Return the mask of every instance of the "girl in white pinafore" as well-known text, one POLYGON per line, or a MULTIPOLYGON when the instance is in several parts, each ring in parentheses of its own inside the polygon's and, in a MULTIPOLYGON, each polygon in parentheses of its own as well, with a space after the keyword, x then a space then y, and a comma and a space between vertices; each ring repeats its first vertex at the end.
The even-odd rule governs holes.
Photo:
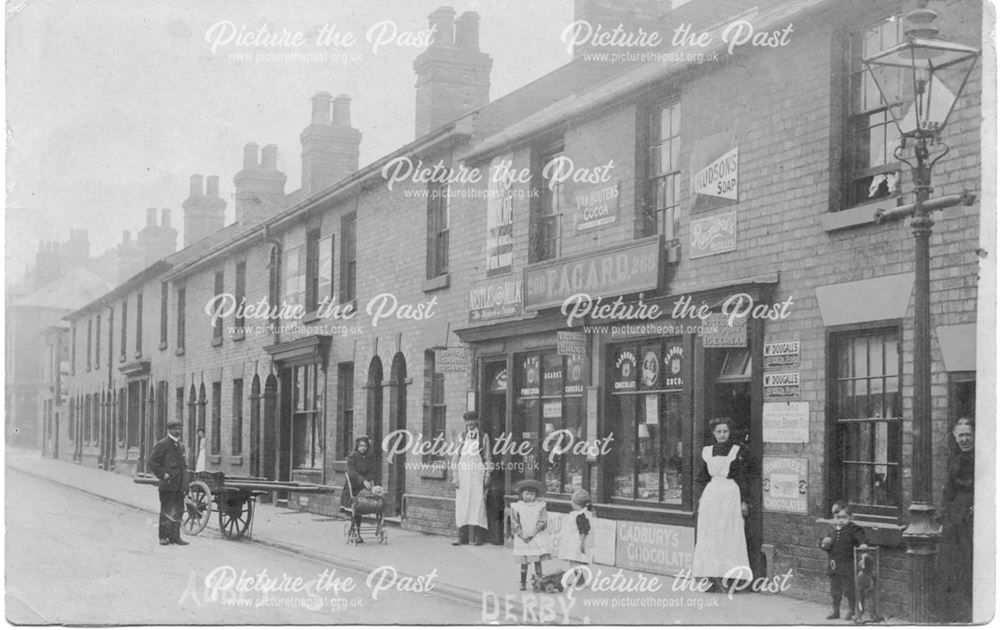
POLYGON ((703 469, 702 477, 711 477, 701 496, 698 508, 696 542, 692 565, 692 575, 696 577, 750 579, 750 573, 744 529, 744 515, 747 508, 741 497, 741 489, 730 473, 742 478, 743 458, 740 445, 729 444, 729 427, 727 422, 713 421, 713 434, 716 439, 716 444, 704 447, 701 455, 707 470, 703 469), (735 463, 739 469, 731 470, 735 463))

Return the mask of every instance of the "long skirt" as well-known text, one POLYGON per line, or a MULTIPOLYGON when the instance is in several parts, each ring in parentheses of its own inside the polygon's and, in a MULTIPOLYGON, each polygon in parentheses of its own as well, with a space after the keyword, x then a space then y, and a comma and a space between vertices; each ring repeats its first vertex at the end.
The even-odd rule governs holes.
POLYGON ((733 480, 716 476, 707 485, 700 500, 696 533, 697 537, 692 564, 692 576, 697 577, 709 577, 747 579, 751 578, 746 545, 739 487, 733 480))

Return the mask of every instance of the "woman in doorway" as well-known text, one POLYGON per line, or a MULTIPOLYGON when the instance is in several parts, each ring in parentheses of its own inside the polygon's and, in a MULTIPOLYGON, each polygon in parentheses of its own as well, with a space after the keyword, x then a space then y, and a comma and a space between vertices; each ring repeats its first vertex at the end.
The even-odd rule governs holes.
POLYGON ((701 454, 702 466, 696 480, 703 489, 697 508, 696 542, 692 565, 692 576, 710 578, 718 586, 723 579, 747 580, 751 578, 744 527, 744 520, 748 513, 749 481, 753 468, 747 449, 730 441, 732 419, 724 417, 711 420, 708 426, 716 443, 704 447, 701 454))
POLYGON ((948 465, 948 475, 943 498, 943 507, 939 517, 943 526, 938 557, 941 582, 942 608, 945 622, 971 622, 972 594, 974 477, 975 473, 974 448, 974 427, 970 418, 959 418, 951 432, 958 448, 951 455, 948 465))
MULTIPOLYGON (((371 440, 368 436, 361 436, 355 439, 355 450, 347 456, 348 473, 348 479, 343 490, 340 504, 342 508, 348 509, 352 506, 354 497, 363 490, 370 490, 376 485, 380 466, 379 459, 372 453, 371 440)), ((360 515, 355 514, 354 521, 355 526, 360 525, 360 515)))
POLYGON ((476 411, 467 411, 463 416, 465 431, 461 434, 452 463, 456 493, 456 525, 458 529, 458 538, 452 545, 462 545, 470 543, 477 545, 483 545, 483 532, 489 530, 485 504, 485 492, 488 482, 488 466, 490 450, 489 437, 479 429, 479 417, 476 411))

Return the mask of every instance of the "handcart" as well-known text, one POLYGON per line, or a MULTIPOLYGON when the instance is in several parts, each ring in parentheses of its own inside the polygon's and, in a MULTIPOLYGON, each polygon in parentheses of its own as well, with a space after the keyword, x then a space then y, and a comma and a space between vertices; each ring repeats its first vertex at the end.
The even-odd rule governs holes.
MULTIPOLYGON (((218 513, 219 529, 226 539, 237 540, 251 533, 254 509, 257 497, 276 491, 303 493, 328 493, 337 491, 334 487, 296 482, 282 482, 256 477, 227 476, 221 472, 189 472, 184 501, 185 505, 181 525, 182 530, 189 535, 196 535, 203 531, 210 521, 214 504, 218 513)), ((152 474, 141 474, 133 479, 134 483, 145 485, 158 485, 159 481, 152 474)))
POLYGON ((879 550, 878 546, 862 545, 854 548, 854 569, 855 603, 854 620, 855 624, 870 623, 877 623, 884 620, 879 613, 879 589, 880 567, 879 550), (863 619, 863 614, 867 619, 863 619))
POLYGON ((352 498, 350 506, 341 508, 350 518, 344 530, 347 544, 362 544, 364 535, 371 535, 382 544, 388 544, 388 536, 384 527, 384 496, 371 494, 359 496, 355 493, 348 475, 346 487, 352 498))

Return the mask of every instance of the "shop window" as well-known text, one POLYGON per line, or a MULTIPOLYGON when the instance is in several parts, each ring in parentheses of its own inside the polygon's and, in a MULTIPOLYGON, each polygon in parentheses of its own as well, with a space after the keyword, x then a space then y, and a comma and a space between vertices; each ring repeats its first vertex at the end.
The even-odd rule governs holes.
POLYGON ((549 492, 567 495, 583 485, 584 455, 574 453, 565 446, 587 438, 584 409, 584 389, 585 361, 583 357, 552 354, 518 355, 515 361, 518 370, 517 399, 514 422, 515 440, 519 436, 533 445, 530 451, 518 465, 517 472, 527 478, 542 478, 549 492), (562 454, 556 454, 555 450, 567 450, 562 454))
POLYGON ((655 229, 647 228, 647 234, 662 234, 667 245, 675 244, 679 230, 681 194, 680 133, 680 103, 674 103, 654 107, 649 116, 649 145, 647 189, 646 193, 648 222, 656 226, 655 229))
POLYGON ((834 494, 849 501, 858 515, 894 518, 901 503, 901 466, 902 424, 900 388, 900 360, 897 329, 857 332, 834 336, 832 342, 834 374, 830 381, 834 431, 832 464, 836 467, 834 494))
POLYGON ((320 423, 319 410, 321 403, 321 392, 319 388, 318 364, 310 364, 293 368, 293 467, 298 469, 309 468, 322 468, 323 454, 322 428, 320 423))
POLYGON ((610 388, 612 414, 608 427, 615 437, 612 457, 608 459, 612 499, 682 506, 685 498, 684 488, 691 486, 691 467, 683 462, 689 446, 685 442, 683 399, 685 383, 684 351, 681 337, 614 346, 609 356, 612 381, 610 388))
POLYGON ((717 380, 718 383, 737 382, 744 382, 749 381, 751 374, 751 366, 749 349, 742 348, 728 351, 725 356, 717 380))
POLYGON ((561 142, 556 145, 541 149, 533 164, 532 182, 538 182, 538 192, 537 203, 533 204, 532 220, 530 226, 529 240, 531 244, 530 262, 538 262, 561 257, 562 215, 569 210, 567 191, 562 183, 555 180, 553 175, 563 154, 563 147, 561 142))
POLYGON ((222 391, 222 382, 213 382, 212 387, 212 419, 210 446, 210 453, 213 455, 219 455, 221 450, 221 428, 222 418, 221 413, 222 391))
MULTIPOLYGON (((898 44, 902 37, 901 19, 894 16, 851 33, 849 45, 849 78, 848 127, 845 136, 847 144, 844 153, 846 165, 844 187, 844 207, 850 207, 870 201, 899 195, 899 180, 901 165, 892 154, 900 142, 898 131, 871 75, 864 67, 863 59, 898 44)), ((896 79, 902 81, 902 73, 896 79)))
POLYGON ((345 460, 353 448, 354 435, 353 426, 354 419, 353 415, 354 381, 354 363, 348 362, 338 364, 338 433, 337 460, 345 460))
POLYGON ((432 183, 428 185, 427 222, 427 278, 431 279, 448 273, 449 265, 449 210, 448 184, 432 183))

